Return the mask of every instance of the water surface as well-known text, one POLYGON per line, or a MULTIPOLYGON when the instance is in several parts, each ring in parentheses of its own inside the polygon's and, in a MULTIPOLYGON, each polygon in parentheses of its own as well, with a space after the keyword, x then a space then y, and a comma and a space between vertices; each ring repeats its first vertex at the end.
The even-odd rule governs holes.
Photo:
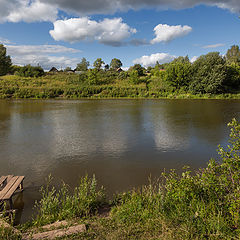
POLYGON ((117 191, 123 191, 147 183, 149 176, 157 177, 164 169, 168 170, 174 168, 179 170, 185 165, 189 165, 194 169, 205 167, 208 160, 212 157, 217 158, 216 148, 218 144, 226 145, 229 133, 226 124, 234 117, 240 120, 240 100, 81 100, 75 101, 53 100, 25 100, 7 101, 0 101, 0 175, 14 174, 27 176, 24 182, 26 191, 19 198, 16 207, 24 209, 19 214, 23 222, 31 215, 34 201, 39 198, 38 190, 51 172, 58 184, 62 179, 72 187, 76 186, 79 177, 87 173, 90 175, 95 174, 100 184, 104 185, 109 195, 117 191))

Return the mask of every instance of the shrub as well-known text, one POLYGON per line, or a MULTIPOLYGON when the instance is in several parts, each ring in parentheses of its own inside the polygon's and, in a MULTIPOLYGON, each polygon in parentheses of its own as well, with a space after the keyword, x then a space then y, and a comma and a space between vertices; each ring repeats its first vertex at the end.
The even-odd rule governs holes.
POLYGON ((35 66, 27 65, 18 69, 15 74, 22 77, 39 77, 44 75, 44 70, 39 66, 35 66))

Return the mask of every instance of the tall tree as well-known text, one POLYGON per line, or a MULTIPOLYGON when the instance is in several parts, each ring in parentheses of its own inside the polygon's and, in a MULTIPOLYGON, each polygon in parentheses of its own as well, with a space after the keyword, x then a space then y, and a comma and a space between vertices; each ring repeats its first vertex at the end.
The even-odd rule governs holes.
POLYGON ((229 49, 228 50, 226 54, 226 59, 228 64, 232 64, 232 63, 236 64, 240 64, 240 50, 238 45, 234 45, 229 49))
POLYGON ((122 64, 121 60, 116 58, 115 58, 111 60, 110 67, 112 70, 116 70, 120 68, 121 68, 122 64))
POLYGON ((4 45, 0 44, 0 76, 5 75, 11 71, 11 66, 12 64, 10 56, 7 56, 6 53, 6 47, 5 49, 4 45))
POLYGON ((146 69, 139 64, 135 64, 134 66, 130 67, 128 71, 130 72, 133 71, 137 71, 139 77, 140 76, 144 76, 145 70, 146 69))
POLYGON ((165 78, 169 85, 177 89, 179 89, 182 87, 187 87, 189 84, 192 74, 191 64, 190 62, 186 60, 185 62, 184 57, 180 58, 180 56, 178 61, 172 61, 166 68, 166 74, 165 78))
POLYGON ((87 71, 89 66, 90 66, 90 65, 89 61, 85 60, 87 59, 83 57, 80 63, 77 64, 76 71, 87 71))
POLYGON ((97 58, 94 62, 93 64, 94 68, 98 70, 98 72, 101 68, 103 64, 105 64, 103 60, 101 58, 97 58))
POLYGON ((224 88, 224 84, 226 83, 227 79, 227 71, 226 60, 218 53, 220 52, 211 52, 209 53, 201 56, 193 63, 192 68, 193 66, 193 72, 192 79, 189 89, 194 93, 212 93, 214 94, 223 92, 224 88))

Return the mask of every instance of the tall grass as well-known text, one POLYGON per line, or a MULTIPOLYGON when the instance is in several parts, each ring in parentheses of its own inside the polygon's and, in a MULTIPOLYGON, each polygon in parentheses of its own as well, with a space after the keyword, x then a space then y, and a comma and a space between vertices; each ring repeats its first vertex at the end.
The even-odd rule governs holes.
POLYGON ((119 80, 116 76, 113 79, 101 81, 101 84, 92 84, 87 81, 85 75, 67 74, 64 73, 60 74, 54 74, 50 75, 48 74, 42 77, 34 78, 15 76, 4 76, 0 77, 0 99, 13 98, 21 99, 28 98, 37 99, 60 98, 69 98, 73 99, 86 98, 213 98, 226 99, 231 98, 240 99, 240 93, 232 94, 221 94, 217 95, 209 94, 198 94, 194 95, 186 92, 185 88, 176 91, 161 84, 161 81, 143 82, 140 81, 138 84, 134 84, 127 78, 119 80))
POLYGON ((68 186, 64 182, 61 187, 58 191, 54 186, 50 187, 51 179, 52 181, 51 175, 49 178, 46 187, 42 187, 40 191, 42 196, 41 200, 35 204, 35 208, 36 208, 38 212, 36 217, 33 221, 33 224, 38 226, 54 222, 54 221, 66 219, 70 219, 78 217, 86 217, 95 212, 105 201, 105 194, 102 186, 99 190, 97 187, 97 182, 94 176, 91 178, 86 175, 85 177, 81 178, 78 187, 75 188, 73 193, 71 193, 68 186))

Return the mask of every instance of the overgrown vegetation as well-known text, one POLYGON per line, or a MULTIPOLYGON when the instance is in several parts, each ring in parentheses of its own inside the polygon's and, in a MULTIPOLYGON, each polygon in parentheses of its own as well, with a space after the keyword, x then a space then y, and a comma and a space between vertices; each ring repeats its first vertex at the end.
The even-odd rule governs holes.
MULTIPOLYGON (((200 169, 196 172, 191 172, 188 167, 185 167, 182 173, 178 174, 173 170, 168 173, 164 172, 159 180, 153 183, 150 181, 148 185, 131 191, 116 195, 113 200, 109 203, 109 217, 100 216, 95 212, 106 202, 103 189, 98 190, 96 183, 95 177, 91 178, 87 177, 82 178, 79 185, 72 194, 64 183, 58 191, 49 185, 41 189, 42 199, 36 205, 38 212, 37 216, 33 219, 32 224, 38 226, 58 220, 67 219, 73 219, 87 224, 88 228, 87 232, 72 236, 71 239, 164 239, 186 240, 213 239, 240 239, 240 123, 234 118, 229 125, 231 128, 229 144, 226 149, 219 146, 218 150, 220 157, 219 161, 211 159, 206 168, 200 169)), ((8 231, 0 227, 0 234, 8 239, 8 231)))
MULTIPOLYGON (((136 64, 124 72, 121 68, 122 64, 120 60, 115 58, 111 61, 110 65, 104 63, 101 58, 97 58, 93 64, 93 68, 89 69, 89 63, 84 57, 74 71, 69 66, 63 71, 58 71, 53 67, 49 73, 44 73, 43 69, 39 66, 35 67, 28 65, 23 67, 17 66, 8 67, 6 62, 2 67, 9 70, 0 72, 0 76, 7 73, 16 75, 0 77, 0 98, 54 98, 58 97, 67 98, 124 98, 194 98, 240 98, 240 51, 238 46, 232 46, 224 57, 217 52, 212 52, 201 56, 192 64, 188 57, 178 57, 169 63, 161 64, 157 63, 154 67, 143 68, 140 64, 136 64)), ((5 61, 10 60, 3 48, 3 53, 5 61)))
POLYGON ((81 179, 79 185, 74 190, 72 195, 68 186, 64 182, 60 190, 56 190, 54 186, 50 188, 51 179, 51 175, 47 182, 47 186, 41 188, 40 193, 41 191, 42 199, 38 202, 36 202, 35 208, 37 208, 38 213, 36 217, 33 221, 33 225, 40 226, 59 220, 76 218, 77 217, 85 217, 89 216, 94 213, 105 203, 105 195, 103 187, 99 191, 97 188, 97 183, 95 177, 90 178, 86 176, 81 179))

